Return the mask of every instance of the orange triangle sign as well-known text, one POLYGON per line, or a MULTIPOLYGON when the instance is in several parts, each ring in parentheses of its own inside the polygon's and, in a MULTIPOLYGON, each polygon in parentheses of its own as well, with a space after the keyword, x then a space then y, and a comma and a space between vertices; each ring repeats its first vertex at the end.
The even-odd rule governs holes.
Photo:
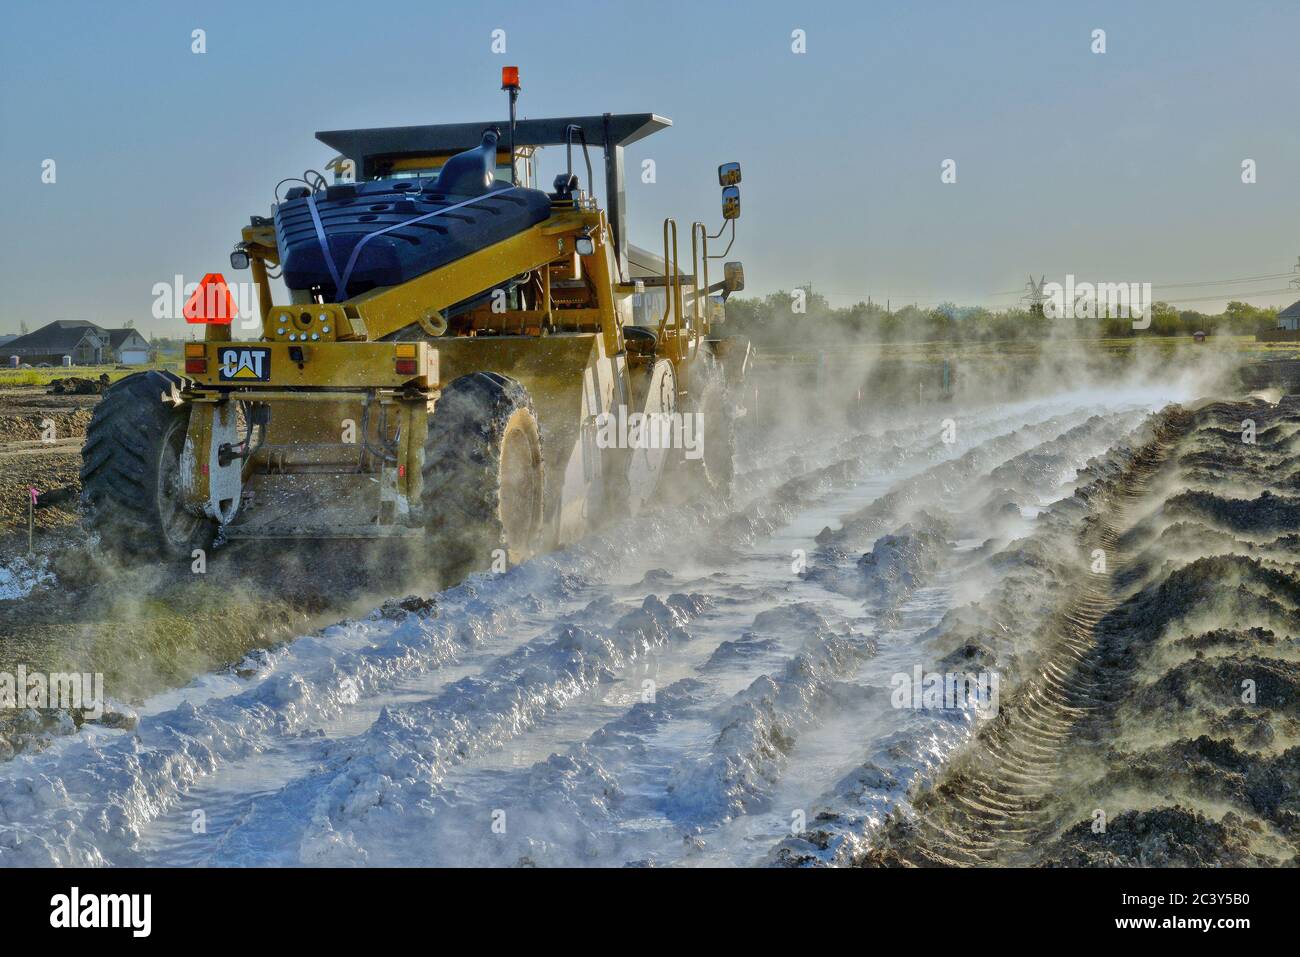
POLYGON ((230 324, 237 313, 237 306, 222 274, 218 273, 205 275, 183 309, 183 317, 189 323, 230 324))

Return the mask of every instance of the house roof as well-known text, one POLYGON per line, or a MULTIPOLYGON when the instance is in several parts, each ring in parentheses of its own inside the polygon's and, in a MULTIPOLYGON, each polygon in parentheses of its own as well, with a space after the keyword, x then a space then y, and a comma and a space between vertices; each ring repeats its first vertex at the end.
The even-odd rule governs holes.
POLYGON ((6 344, 10 348, 55 352, 72 350, 89 332, 105 336, 105 331, 93 323, 83 320, 56 320, 39 329, 15 339, 6 344))
POLYGON ((140 338, 143 342, 143 336, 140 336, 137 330, 133 328, 124 327, 104 330, 109 336, 111 347, 115 350, 121 348, 123 344, 133 336, 140 338))
POLYGON ((1300 300, 1283 310, 1278 315, 1278 319, 1300 319, 1300 300))

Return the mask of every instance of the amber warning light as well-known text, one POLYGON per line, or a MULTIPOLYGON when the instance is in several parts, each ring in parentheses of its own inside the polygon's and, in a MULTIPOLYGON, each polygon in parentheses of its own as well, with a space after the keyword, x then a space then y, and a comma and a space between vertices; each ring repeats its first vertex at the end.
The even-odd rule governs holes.
POLYGON ((520 90, 519 68, 516 66, 506 66, 502 68, 502 90, 520 90))

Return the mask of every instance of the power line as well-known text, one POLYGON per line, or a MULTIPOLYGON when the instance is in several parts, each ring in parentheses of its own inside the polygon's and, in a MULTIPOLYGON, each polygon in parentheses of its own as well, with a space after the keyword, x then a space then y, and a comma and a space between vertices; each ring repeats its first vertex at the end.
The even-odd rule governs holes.
MULTIPOLYGON (((1273 295, 1294 292, 1293 288, 1282 288, 1270 290, 1264 290, 1240 293, 1235 297, 1240 299, 1251 298, 1267 295, 1273 295)), ((1174 300, 1163 300, 1172 304, 1210 301, 1219 301, 1226 297, 1222 294, 1178 299, 1174 300)))
POLYGON ((1292 274, 1289 273, 1280 273, 1251 277, 1236 279, 1211 280, 1195 282, 1161 283, 1152 283, 1153 288, 1197 287, 1279 279, 1292 274))

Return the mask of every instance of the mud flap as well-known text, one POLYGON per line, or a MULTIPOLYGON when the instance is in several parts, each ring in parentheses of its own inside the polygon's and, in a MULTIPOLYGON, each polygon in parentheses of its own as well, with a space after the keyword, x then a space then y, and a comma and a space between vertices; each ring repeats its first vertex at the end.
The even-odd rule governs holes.
POLYGON ((224 466, 220 464, 220 450, 223 445, 233 447, 239 444, 238 411, 233 403, 227 402, 213 407, 210 430, 207 460, 208 478, 208 495, 202 506, 204 514, 222 525, 228 524, 234 517, 239 507, 242 488, 243 458, 233 458, 224 466))
POLYGON ((398 466, 385 464, 381 467, 379 479, 380 493, 379 520, 381 524, 391 525, 396 524, 408 525, 411 515, 410 503, 403 491, 404 484, 398 466))

